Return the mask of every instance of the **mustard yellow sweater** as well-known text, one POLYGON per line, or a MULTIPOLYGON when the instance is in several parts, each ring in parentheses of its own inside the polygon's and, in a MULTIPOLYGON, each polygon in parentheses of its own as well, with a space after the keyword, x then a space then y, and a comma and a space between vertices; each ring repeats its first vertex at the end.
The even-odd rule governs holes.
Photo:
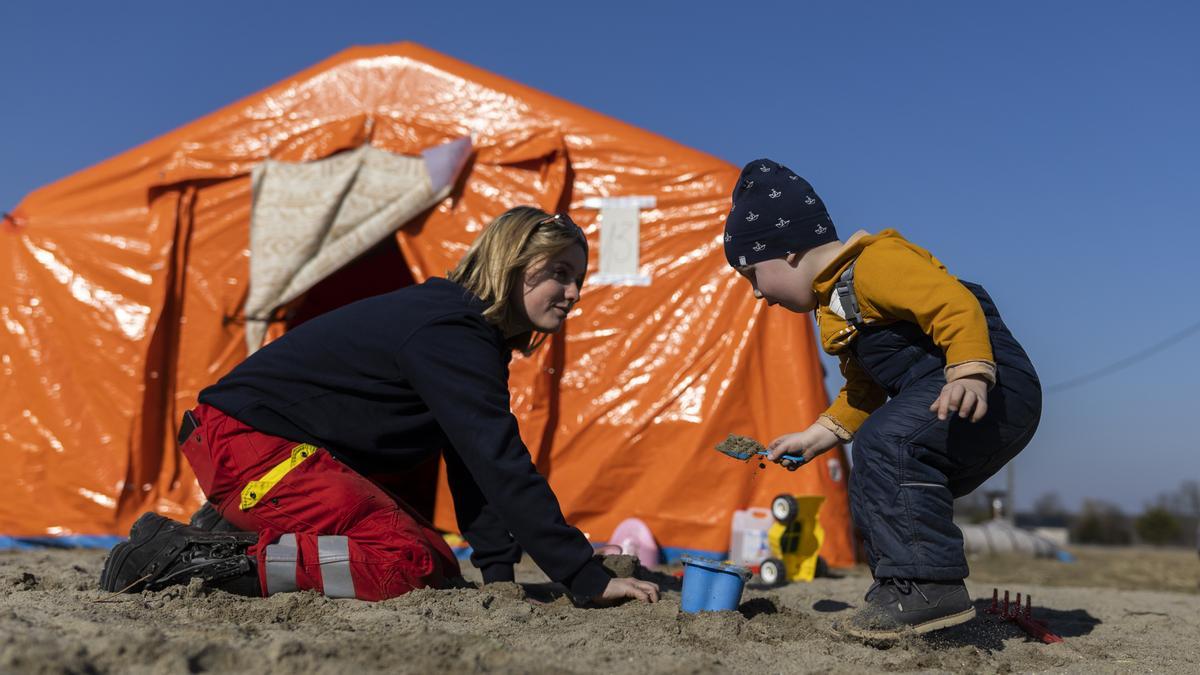
POLYGON ((945 375, 948 382, 967 376, 981 376, 995 384, 995 367, 987 324, 977 298, 951 275, 942 263, 926 250, 906 240, 894 230, 888 229, 872 236, 860 231, 849 238, 833 261, 815 277, 813 287, 818 299, 816 316, 822 347, 827 353, 840 356, 840 369, 847 381, 834 401, 817 421, 844 440, 850 440, 869 415, 886 401, 887 395, 857 364, 848 351, 857 331, 836 304, 831 308, 835 285, 846 268, 856 260, 853 283, 863 321, 866 325, 883 325, 899 321, 907 321, 918 325, 946 355, 945 375))

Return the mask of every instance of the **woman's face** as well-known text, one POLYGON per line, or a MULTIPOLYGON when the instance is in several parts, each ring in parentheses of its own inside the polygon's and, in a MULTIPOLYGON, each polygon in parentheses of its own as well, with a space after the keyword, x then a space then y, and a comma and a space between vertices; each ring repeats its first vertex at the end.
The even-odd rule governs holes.
POLYGON ((569 311, 578 300, 587 262, 582 246, 574 245, 552 257, 534 261, 524 271, 522 284, 514 287, 514 293, 521 294, 518 306, 523 308, 532 328, 545 333, 553 333, 559 330, 569 311))

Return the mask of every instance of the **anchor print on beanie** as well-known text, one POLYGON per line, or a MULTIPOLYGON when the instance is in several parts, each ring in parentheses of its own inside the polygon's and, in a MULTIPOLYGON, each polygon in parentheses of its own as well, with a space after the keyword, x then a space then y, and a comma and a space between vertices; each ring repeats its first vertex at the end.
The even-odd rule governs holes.
POLYGON ((823 203, 810 184, 785 166, 765 158, 755 160, 745 165, 735 185, 732 197, 733 205, 725 223, 724 248, 727 260, 731 266, 740 267, 806 250, 838 239, 836 230, 823 203))

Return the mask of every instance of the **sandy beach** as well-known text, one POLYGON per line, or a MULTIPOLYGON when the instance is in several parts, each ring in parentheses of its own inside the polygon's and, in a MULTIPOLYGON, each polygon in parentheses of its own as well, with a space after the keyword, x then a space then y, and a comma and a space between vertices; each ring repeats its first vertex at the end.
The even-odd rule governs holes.
MULTIPOLYGON (((834 571, 841 576, 769 589, 750 585, 738 611, 690 615, 679 612, 679 593, 670 568, 653 574, 665 587, 664 599, 653 605, 632 603, 605 609, 576 607, 532 565, 522 564, 516 584, 413 593, 380 603, 329 599, 309 592, 253 600, 192 586, 117 597, 95 590, 103 552, 55 550, 0 553, 0 671, 26 673, 110 673, 254 672, 259 673, 431 672, 572 673, 607 671, 670 673, 949 672, 1194 672, 1200 669, 1200 595, 1197 591, 1200 562, 1190 551, 1082 549, 1077 564, 996 558, 973 561, 974 575, 967 583, 981 610, 989 606, 993 585, 1033 594, 1035 615, 1066 640, 1050 646, 1029 639, 1019 628, 984 615, 964 626, 886 646, 865 645, 839 636, 832 627, 859 605, 869 579, 864 568, 834 571)), ((468 578, 479 581, 468 564, 468 578)))

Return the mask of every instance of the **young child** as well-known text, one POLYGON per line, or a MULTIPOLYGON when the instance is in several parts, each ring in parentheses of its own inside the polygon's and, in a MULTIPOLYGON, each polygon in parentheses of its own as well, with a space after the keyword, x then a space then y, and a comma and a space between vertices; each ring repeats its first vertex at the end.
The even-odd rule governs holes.
POLYGON ((860 231, 841 242, 823 203, 806 181, 782 165, 765 159, 747 163, 733 192, 733 206, 726 223, 724 248, 729 264, 750 281, 755 297, 798 313, 814 311, 824 351, 839 356, 846 383, 830 407, 807 429, 777 438, 769 446, 772 459, 794 469, 782 454, 802 454, 808 461, 840 443, 853 441, 850 492, 852 517, 862 536, 875 581, 865 596, 866 605, 840 627, 846 633, 866 639, 890 639, 909 629, 922 633, 967 622, 976 614, 963 580, 968 574, 961 533, 952 520, 954 499, 972 492, 1023 449, 1036 431, 1041 411, 1041 386, 1029 358, 1006 327, 989 295, 980 286, 955 279, 933 255, 889 229, 873 235, 860 231))

